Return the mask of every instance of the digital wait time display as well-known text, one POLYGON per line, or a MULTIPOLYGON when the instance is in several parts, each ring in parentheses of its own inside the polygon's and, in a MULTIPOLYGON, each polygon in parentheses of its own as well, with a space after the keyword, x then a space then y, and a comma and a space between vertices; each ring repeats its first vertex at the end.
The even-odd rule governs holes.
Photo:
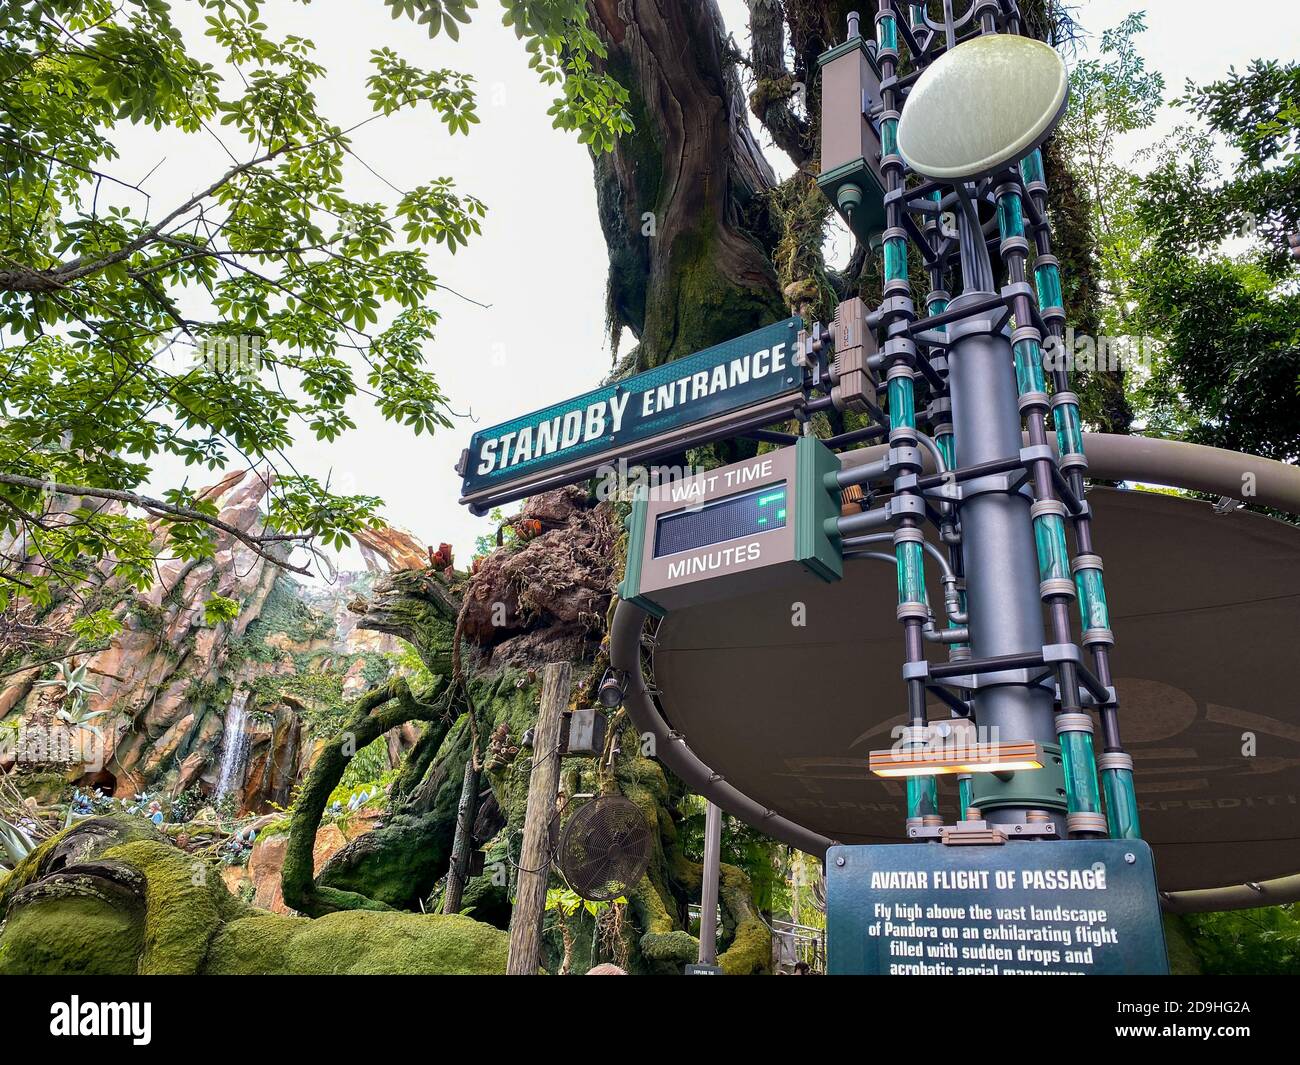
POLYGON ((839 458, 814 437, 801 436, 795 444, 678 480, 653 492, 639 489, 626 523, 628 531, 627 567, 619 596, 659 618, 671 611, 722 598, 743 596, 762 588, 804 580, 810 575, 825 582, 841 579, 844 563, 838 542, 826 530, 834 528, 841 509, 837 480, 839 458))
POLYGON ((787 523, 787 483, 783 481, 702 505, 660 516, 656 524, 653 558, 659 558, 731 540, 784 528, 787 523))

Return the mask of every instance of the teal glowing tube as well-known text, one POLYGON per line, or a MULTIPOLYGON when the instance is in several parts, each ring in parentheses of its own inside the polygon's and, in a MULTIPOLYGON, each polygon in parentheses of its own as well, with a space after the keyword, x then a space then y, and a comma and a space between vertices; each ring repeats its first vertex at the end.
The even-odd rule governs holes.
POLYGON ((890 13, 883 13, 877 17, 877 40, 879 49, 889 51, 897 51, 897 29, 894 15, 890 13))
POLYGON ((1091 733, 1086 731, 1067 731, 1058 736, 1062 755, 1067 799, 1068 813, 1102 813, 1101 799, 1091 733))
POLYGON ((1041 150, 1037 149, 1020 161, 1021 176, 1026 185, 1038 182, 1045 183, 1045 175, 1041 150))
POLYGON ((1097 568, 1079 566, 1076 559, 1075 583, 1078 595, 1081 623, 1085 634, 1110 633, 1109 615, 1102 571, 1097 568))
POLYGON ((1057 403, 1053 409, 1053 418, 1057 434, 1060 456, 1083 454, 1083 444, 1078 407, 1075 403, 1057 403))
POLYGON ((1040 582, 1051 580, 1070 580, 1070 565, 1063 517, 1057 514, 1045 513, 1037 516, 1033 523, 1039 563, 1040 582))
POLYGON ((1046 388, 1041 347, 1037 340, 1025 339, 1014 344, 1015 365, 1018 388, 1022 396, 1031 393, 1044 393, 1046 388))
POLYGON ((938 815, 937 781, 934 776, 907 777, 907 802, 909 819, 917 818, 934 817, 938 815))
POLYGON ((1105 768, 1102 773, 1105 793, 1107 821, 1111 837, 1118 839, 1141 839, 1138 809, 1131 768, 1105 768))
POLYGON ((897 137, 898 119, 886 118, 881 121, 881 153, 882 157, 898 154, 897 137))
POLYGON ((906 240, 900 236, 892 236, 884 241, 884 257, 885 281, 906 281, 908 277, 908 261, 906 240))
POLYGON ((897 564, 898 605, 924 605, 926 601, 924 578, 923 555, 923 545, 915 541, 903 541, 895 545, 897 564))
POLYGON ((914 383, 910 376, 902 375, 893 377, 888 381, 888 401, 891 432, 902 429, 916 429, 916 421, 914 383))
POLYGON ((943 458, 947 469, 952 470, 956 468, 955 444, 955 436, 949 427, 946 431, 937 431, 934 437, 935 443, 943 458))
POLYGON ((1024 230, 1021 199, 1018 193, 1013 192, 1004 194, 997 199, 997 214, 1001 239, 1005 241, 1011 237, 1024 235, 1024 230))
POLYGON ((967 811, 970 810, 973 799, 973 778, 969 775, 964 774, 958 777, 958 791, 960 810, 960 819, 965 820, 967 816, 967 811))
POLYGON ((923 28, 925 23, 925 5, 914 3, 910 5, 910 19, 912 27, 917 28, 923 28))
POLYGON ((1054 263, 1044 263, 1037 266, 1035 270, 1035 278, 1040 307, 1044 309, 1063 306, 1062 291, 1059 267, 1054 263))

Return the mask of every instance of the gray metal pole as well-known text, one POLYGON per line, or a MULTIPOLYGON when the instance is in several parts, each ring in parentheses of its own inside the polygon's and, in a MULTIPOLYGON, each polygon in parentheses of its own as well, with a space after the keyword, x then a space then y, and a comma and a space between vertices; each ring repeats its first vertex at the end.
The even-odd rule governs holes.
POLYGON ((707 805, 706 818, 700 929, 698 960, 700 964, 715 965, 717 960, 716 944, 720 867, 721 809, 709 801, 707 805))
MULTIPOLYGON (((1006 492, 1004 475, 967 481, 960 510, 972 656, 980 658, 1041 650, 1045 640, 1028 491, 1006 492)), ((1017 389, 1010 341, 1003 335, 991 333, 991 320, 980 318, 951 325, 950 384, 958 465, 962 467, 1017 455, 1022 445, 1017 389)), ((987 674, 973 698, 976 722, 983 729, 996 728, 999 741, 1028 741, 1056 744, 1052 691, 1040 685, 1028 686, 1021 675, 987 674)), ((983 810, 991 823, 1012 823, 1025 820, 1023 805, 983 810)), ((988 298, 987 292, 967 291, 952 302, 952 310, 988 298)), ((1065 812, 1052 811, 1060 838, 1066 837, 1065 812)), ((959 215, 964 240, 971 231, 964 215, 959 215)), ((982 782, 976 779, 976 800, 982 782)))

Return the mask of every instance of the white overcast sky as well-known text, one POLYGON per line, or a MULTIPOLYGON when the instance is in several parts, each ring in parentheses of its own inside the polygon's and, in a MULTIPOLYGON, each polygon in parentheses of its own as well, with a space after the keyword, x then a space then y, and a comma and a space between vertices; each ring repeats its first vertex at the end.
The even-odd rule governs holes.
MULTIPOLYGON (((392 20, 380 0, 317 0, 306 8, 289 0, 266 0, 263 17, 274 32, 308 36, 329 74, 317 92, 323 111, 343 127, 370 113, 364 87, 370 49, 388 45, 422 66, 454 66, 479 80, 481 123, 467 136, 450 137, 426 114, 376 122, 355 134, 354 148, 375 173, 353 163, 347 177, 353 198, 393 200, 394 194, 380 177, 403 189, 445 174, 489 205, 482 235, 453 257, 439 249, 430 253, 435 271, 448 286, 491 307, 484 310, 442 291, 434 301, 443 318, 427 359, 461 417, 454 429, 419 438, 379 417, 362 396, 351 407, 359 428, 329 446, 304 438, 290 453, 298 470, 331 476, 337 488, 381 496, 386 518, 430 543, 451 542, 461 565, 467 564, 476 537, 489 529, 457 504, 459 481, 451 468, 474 430, 588 390, 605 375, 612 359, 603 321, 607 255, 599 227, 588 152, 571 136, 552 129, 546 113, 553 93, 539 84, 514 33, 502 27, 496 0, 485 0, 459 43, 429 38, 409 20, 392 20)), ((1204 82, 1246 64, 1263 50, 1267 57, 1292 59, 1300 54, 1300 23, 1295 0, 1240 0, 1228 6, 1209 0, 1083 0, 1076 17, 1093 37, 1139 7, 1149 13, 1142 51, 1175 91, 1189 78, 1204 82)), ((209 137, 182 138, 135 127, 120 137, 122 176, 137 180, 146 173, 155 217, 205 184, 229 163, 225 152, 209 137)), ((203 25, 197 5, 173 3, 177 19, 198 50, 203 25)), ((719 0, 729 27, 741 43, 747 39, 745 0, 719 0)), ((152 486, 175 483, 180 471, 160 465, 152 486)), ((780 173, 789 171, 783 155, 771 148, 767 154, 780 173)), ((1166 133, 1180 118, 1167 112, 1156 127, 1166 133)), ((355 567, 360 559, 349 551, 342 564, 355 567)))

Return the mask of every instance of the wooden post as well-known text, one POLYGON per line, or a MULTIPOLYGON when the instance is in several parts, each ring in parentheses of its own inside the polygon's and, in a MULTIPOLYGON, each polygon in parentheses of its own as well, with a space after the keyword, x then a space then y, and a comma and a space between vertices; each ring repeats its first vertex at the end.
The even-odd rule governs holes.
POLYGON ((443 914, 459 914, 468 871, 472 830, 478 787, 479 775, 474 763, 476 754, 471 744, 464 772, 462 789, 459 799, 451 860, 444 897, 443 914))
POLYGON ((562 713, 568 702, 571 680, 571 665, 566 662, 549 664, 545 667, 540 709, 534 732, 532 765, 519 866, 517 892, 511 920, 507 974, 512 975, 536 975, 539 969, 542 926, 551 860, 551 826, 555 811, 560 769, 559 744, 562 713))

